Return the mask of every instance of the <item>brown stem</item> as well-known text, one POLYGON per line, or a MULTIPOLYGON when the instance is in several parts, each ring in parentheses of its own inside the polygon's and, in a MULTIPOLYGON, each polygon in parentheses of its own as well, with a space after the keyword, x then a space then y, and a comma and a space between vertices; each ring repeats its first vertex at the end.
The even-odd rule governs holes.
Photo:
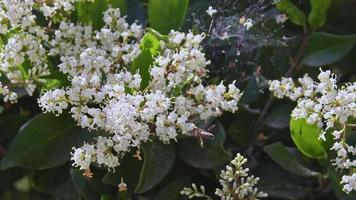
POLYGON ((305 51, 308 46, 310 35, 309 33, 305 34, 304 35, 302 41, 302 42, 296 56, 294 60, 294 62, 292 62, 290 67, 284 76, 286 77, 290 77, 293 73, 295 71, 299 70, 299 69, 302 65, 302 61, 305 51))
MULTIPOLYGON (((302 65, 302 61, 304 54, 309 42, 310 34, 311 33, 307 33, 303 35, 303 36, 301 44, 296 56, 291 63, 289 68, 287 72, 285 73, 284 77, 288 77, 292 76, 295 71, 299 70, 302 65)), ((274 100, 274 96, 271 94, 265 104, 262 111, 261 112, 258 119, 257 118, 254 135, 256 136, 258 131, 262 128, 264 120, 268 110, 272 104, 274 100)))

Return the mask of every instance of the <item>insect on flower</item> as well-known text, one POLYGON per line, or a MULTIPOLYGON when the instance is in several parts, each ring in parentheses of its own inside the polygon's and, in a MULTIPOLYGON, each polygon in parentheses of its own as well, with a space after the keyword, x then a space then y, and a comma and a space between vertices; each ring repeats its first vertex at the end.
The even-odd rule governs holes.
POLYGON ((197 138, 199 143, 201 147, 202 148, 203 148, 204 140, 212 140, 216 137, 210 132, 213 131, 215 129, 216 125, 217 124, 212 124, 204 130, 205 129, 199 128, 194 128, 191 132, 191 134, 192 136, 197 138))
POLYGON ((122 192, 127 191, 127 185, 123 180, 123 178, 121 178, 121 181, 119 185, 118 186, 119 192, 122 192))
POLYGON ((93 176, 93 174, 90 169, 86 169, 83 174, 83 176, 87 177, 88 178, 92 178, 93 176))

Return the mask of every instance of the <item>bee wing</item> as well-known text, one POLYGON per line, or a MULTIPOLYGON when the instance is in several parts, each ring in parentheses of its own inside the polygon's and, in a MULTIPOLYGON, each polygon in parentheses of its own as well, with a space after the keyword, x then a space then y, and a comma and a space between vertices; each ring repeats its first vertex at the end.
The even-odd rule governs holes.
POLYGON ((216 126, 216 124, 213 124, 209 125, 206 129, 207 132, 213 132, 215 130, 216 126))
POLYGON ((215 138, 215 136, 211 133, 202 129, 200 129, 199 132, 202 139, 206 139, 211 140, 215 138))

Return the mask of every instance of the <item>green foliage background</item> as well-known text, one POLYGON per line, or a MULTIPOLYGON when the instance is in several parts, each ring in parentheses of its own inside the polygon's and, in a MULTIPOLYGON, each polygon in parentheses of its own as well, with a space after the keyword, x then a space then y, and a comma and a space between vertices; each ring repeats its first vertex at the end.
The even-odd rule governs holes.
MULTIPOLYGON (((78 3, 74 18, 79 22, 90 24, 99 29, 103 23, 101 19, 102 13, 110 4, 126 13, 129 21, 139 20, 143 25, 152 28, 152 32, 146 35, 140 47, 142 51, 133 66, 147 69, 140 71, 143 78, 160 46, 156 37, 162 37, 172 29, 198 32, 207 32, 208 36, 204 43, 206 55, 212 62, 210 80, 217 83, 223 80, 236 80, 240 89, 244 91, 239 111, 235 114, 227 114, 216 121, 215 140, 206 141, 202 149, 194 138, 183 138, 175 144, 164 145, 156 141, 142 145, 143 161, 138 161, 128 154, 121 162, 121 166, 112 173, 98 167, 93 169, 95 176, 91 179, 84 178, 81 171, 71 167, 70 157, 71 147, 80 145, 85 141, 90 141, 92 136, 99 136, 100 132, 90 133, 77 127, 70 117, 65 115, 58 117, 48 114, 41 114, 36 101, 36 97, 23 96, 16 105, 2 103, 0 109, 0 157, 1 161, 0 182, 0 199, 49 199, 68 200, 83 199, 87 200, 136 199, 185 199, 178 192, 193 182, 206 184, 209 193, 213 193, 218 185, 217 179, 220 169, 239 151, 249 159, 248 166, 253 174, 261 178, 259 188, 269 194, 269 199, 356 199, 356 194, 352 193, 348 195, 342 192, 340 184, 340 175, 330 164, 329 144, 320 142, 317 138, 320 130, 300 120, 290 120, 290 114, 295 105, 288 101, 274 100, 266 90, 268 79, 277 79, 283 76, 299 77, 305 73, 315 76, 319 71, 318 67, 329 68, 339 74, 341 82, 354 82, 356 78, 356 3, 350 0, 313 0, 303 1, 281 0, 274 4, 270 1, 198 0, 95 0, 95 3, 78 3), (235 20, 244 15, 254 17, 256 23, 250 31, 240 31, 235 20), (286 13, 290 18, 284 25, 276 25, 274 17, 277 12, 286 13), (222 40, 219 36, 226 24, 234 27, 226 34, 238 36, 222 40), (118 192, 117 186, 123 176, 128 186, 128 192, 118 192), (220 12, 212 19, 204 12, 211 5, 220 12)), ((54 75, 48 82, 48 88, 56 86, 64 78, 54 75)), ((148 81, 143 79, 142 89, 148 81)), ((56 61, 51 62, 55 69, 56 61)))

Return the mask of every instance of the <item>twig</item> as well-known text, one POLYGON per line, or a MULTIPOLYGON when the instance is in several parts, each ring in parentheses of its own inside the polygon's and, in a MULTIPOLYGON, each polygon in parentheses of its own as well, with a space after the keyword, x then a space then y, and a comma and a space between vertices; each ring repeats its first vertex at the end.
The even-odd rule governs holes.
MULTIPOLYGON (((291 64, 288 70, 285 74, 284 77, 288 77, 292 76, 295 71, 299 70, 299 69, 302 65, 302 61, 304 54, 309 42, 310 34, 311 33, 305 33, 303 37, 302 42, 296 56, 294 60, 291 64)), ((260 131, 263 125, 264 120, 268 110, 272 104, 274 100, 274 96, 271 94, 265 104, 256 122, 254 136, 257 135, 257 132, 260 131)))

